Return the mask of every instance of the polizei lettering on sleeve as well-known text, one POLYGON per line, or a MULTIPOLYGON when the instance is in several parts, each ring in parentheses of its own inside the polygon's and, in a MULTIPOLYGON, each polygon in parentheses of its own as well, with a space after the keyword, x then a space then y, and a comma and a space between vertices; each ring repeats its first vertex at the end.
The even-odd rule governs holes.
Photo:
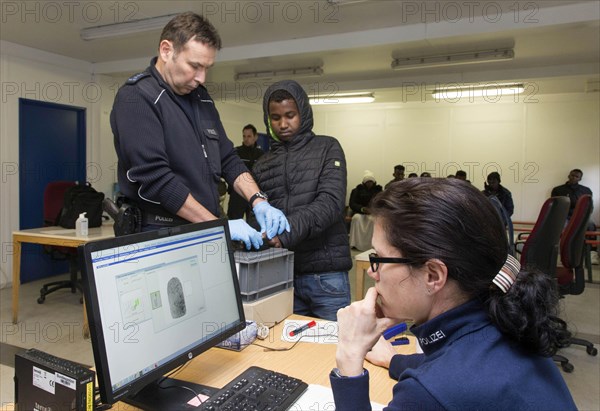
POLYGON ((439 330, 434 332, 427 337, 421 338, 419 338, 419 341, 422 346, 424 345, 428 345, 440 340, 446 337, 446 336, 442 330, 439 330))

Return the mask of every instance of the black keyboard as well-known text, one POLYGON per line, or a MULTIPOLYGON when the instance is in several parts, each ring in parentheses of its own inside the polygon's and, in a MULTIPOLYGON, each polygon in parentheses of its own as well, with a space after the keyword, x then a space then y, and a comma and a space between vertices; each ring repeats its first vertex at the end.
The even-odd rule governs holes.
POLYGON ((204 410, 235 411, 250 411, 259 410, 263 411, 288 410, 307 389, 308 385, 299 379, 258 367, 251 366, 203 403, 199 409, 204 410))

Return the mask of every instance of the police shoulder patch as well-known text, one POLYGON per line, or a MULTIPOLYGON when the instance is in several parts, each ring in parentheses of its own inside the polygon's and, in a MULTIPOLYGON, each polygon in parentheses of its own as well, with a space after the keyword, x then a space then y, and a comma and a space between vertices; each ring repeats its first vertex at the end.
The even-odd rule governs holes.
POLYGON ((146 71, 143 72, 135 74, 129 78, 126 82, 126 84, 134 84, 136 83, 143 78, 150 76, 150 73, 146 71))

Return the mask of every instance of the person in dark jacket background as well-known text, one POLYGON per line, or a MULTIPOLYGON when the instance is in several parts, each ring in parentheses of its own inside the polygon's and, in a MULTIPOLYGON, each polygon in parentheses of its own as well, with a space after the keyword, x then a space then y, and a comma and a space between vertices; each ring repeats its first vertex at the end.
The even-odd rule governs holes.
MULTIPOLYGON (((582 170, 578 169, 574 169, 569 172, 567 183, 554 187, 551 192, 551 196, 567 196, 570 200, 570 208, 568 214, 568 220, 571 217, 576 204, 579 198, 584 195, 588 195, 593 196, 591 189, 583 185, 579 184, 583 176, 582 170)), ((595 231, 590 226, 589 231, 595 231)))
POLYGON ((496 196, 508 214, 509 218, 513 214, 514 210, 514 205, 511 192, 506 188, 500 184, 501 180, 500 174, 497 172, 491 172, 487 177, 487 183, 484 183, 484 188, 483 193, 488 197, 492 196, 496 196))
POLYGON ((296 81, 286 80, 271 85, 265 93, 263 100, 264 120, 273 142, 270 151, 256 161, 253 171, 259 185, 266 193, 273 206, 283 210, 290 224, 291 230, 274 237, 270 244, 294 251, 294 313, 336 321, 337 310, 350 304, 350 290, 348 272, 352 265, 344 216, 347 180, 346 160, 341 146, 335 138, 327 136, 318 136, 313 133, 313 115, 307 94, 296 81))
MULTIPOLYGON (((583 171, 580 169, 574 169, 569 172, 567 183, 554 187, 551 192, 551 196, 567 196, 570 200, 570 206, 568 214, 567 221, 571 219, 575 205, 581 196, 586 195, 594 196, 590 188, 579 184, 583 176, 583 171)), ((592 264, 596 265, 600 264, 600 260, 596 246, 593 246, 590 252, 590 259, 592 264)), ((587 227, 586 231, 596 231, 596 225, 591 215, 587 227)))
MULTIPOLYGON (((261 157, 264 153, 256 144, 258 136, 256 126, 249 124, 242 129, 243 142, 241 146, 236 147, 236 152, 249 170, 251 171, 257 159, 261 157)), ((246 200, 239 196, 230 186, 229 191, 230 195, 227 212, 227 217, 230 219, 238 219, 246 217, 246 221, 251 216, 252 209, 246 200)))
POLYGON ((395 178, 386 183, 384 187, 386 189, 387 189, 389 185, 395 182, 403 180, 405 177, 405 166, 400 164, 394 166, 393 177, 395 178))

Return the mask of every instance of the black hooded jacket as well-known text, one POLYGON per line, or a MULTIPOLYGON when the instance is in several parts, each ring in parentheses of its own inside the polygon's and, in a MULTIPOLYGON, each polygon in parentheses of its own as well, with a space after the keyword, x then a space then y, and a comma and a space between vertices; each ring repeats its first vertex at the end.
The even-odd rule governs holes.
POLYGON ((283 246, 295 252, 294 263, 295 274, 322 273, 340 271, 348 271, 352 266, 348 237, 344 221, 344 214, 347 180, 347 173, 345 155, 339 143, 335 138, 327 136, 317 136, 312 132, 313 122, 312 110, 306 94, 299 84, 289 79, 274 84, 268 88, 263 99, 264 121, 269 130, 268 101, 273 92, 282 89, 288 91, 295 99, 301 118, 300 131, 288 142, 282 142, 272 135, 273 141, 270 151, 256 161, 253 170, 259 185, 268 195, 270 204, 283 211, 288 219, 292 230, 279 236, 283 246))

